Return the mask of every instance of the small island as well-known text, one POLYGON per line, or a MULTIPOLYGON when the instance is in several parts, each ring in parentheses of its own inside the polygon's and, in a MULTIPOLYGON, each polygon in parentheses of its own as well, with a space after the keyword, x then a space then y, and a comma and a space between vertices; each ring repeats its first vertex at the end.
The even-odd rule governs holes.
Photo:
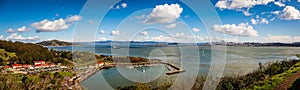
POLYGON ((57 40, 52 40, 48 41, 44 41, 36 43, 36 44, 44 46, 66 46, 77 45, 79 44, 75 44, 70 42, 61 41, 57 40))

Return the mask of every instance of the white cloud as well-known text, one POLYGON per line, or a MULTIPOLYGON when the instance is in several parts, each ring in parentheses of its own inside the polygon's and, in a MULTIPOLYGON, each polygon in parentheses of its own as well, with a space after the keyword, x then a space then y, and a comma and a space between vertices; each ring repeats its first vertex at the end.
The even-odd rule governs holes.
POLYGON ((10 33, 14 33, 15 31, 11 28, 10 28, 5 32, 10 33))
POLYGON ((120 31, 118 30, 113 30, 110 35, 120 35, 120 31))
POLYGON ((1 40, 5 37, 3 35, 0 35, 0 40, 1 40))
POLYGON ((252 18, 250 21, 251 21, 251 24, 256 25, 257 24, 257 20, 256 20, 252 18))
POLYGON ((94 40, 95 41, 104 41, 109 40, 105 37, 99 37, 94 40))
POLYGON ((253 19, 253 17, 250 21, 252 22, 250 23, 254 25, 261 24, 269 24, 269 22, 266 18, 258 19, 253 19))
POLYGON ((266 24, 270 23, 269 22, 267 19, 263 18, 261 19, 261 23, 266 24))
POLYGON ((148 35, 148 32, 146 31, 142 31, 141 30, 140 35, 148 35))
POLYGON ((123 3, 121 4, 122 8, 126 8, 127 6, 127 4, 125 3, 123 3))
POLYGON ((115 9, 120 9, 120 6, 118 4, 115 9))
POLYGON ((300 0, 297 1, 300 2, 300 0))
POLYGON ((262 39, 264 40, 262 41, 267 42, 276 42, 289 43, 296 42, 300 42, 300 36, 294 36, 296 37, 288 36, 277 36, 267 35, 267 37, 262 39))
POLYGON ((75 16, 69 16, 64 20, 67 22, 74 22, 78 21, 82 19, 82 17, 78 15, 73 15, 75 16))
POLYGON ((61 17, 60 19, 52 21, 50 21, 46 19, 39 22, 36 22, 32 24, 30 25, 35 28, 37 32, 55 32, 63 30, 68 29, 70 25, 65 22, 61 17))
POLYGON ((288 20, 300 20, 300 14, 299 10, 292 6, 286 6, 283 10, 281 15, 279 16, 281 19, 288 20))
POLYGON ((103 30, 101 30, 99 34, 105 34, 105 31, 103 30))
POLYGON ((247 24, 249 23, 244 24, 246 23, 241 23, 237 25, 233 24, 229 25, 231 24, 219 25, 215 25, 213 26, 212 30, 223 33, 232 35, 245 36, 258 36, 258 34, 256 30, 253 30, 255 29, 251 26, 247 24))
POLYGON ((39 37, 38 36, 28 37, 24 37, 21 35, 16 34, 18 33, 12 33, 10 36, 6 37, 6 40, 10 40, 19 41, 35 41, 39 40, 39 37))
POLYGON ((286 5, 280 2, 274 2, 274 4, 280 7, 284 7, 286 5))
POLYGON ((256 18, 260 18, 260 16, 258 15, 256 15, 256 18))
POLYGON ((253 15, 247 11, 242 11, 245 16, 248 16, 253 15))
POLYGON ((199 32, 201 30, 198 28, 193 28, 191 29, 195 32, 199 32))
POLYGON ((18 28, 18 32, 23 32, 27 30, 28 29, 24 26, 20 27, 22 28, 18 28))
POLYGON ((165 42, 170 42, 175 41, 175 39, 171 37, 160 35, 158 36, 149 38, 151 39, 151 40, 165 42))
POLYGON ((250 8, 256 5, 266 5, 271 2, 274 2, 274 0, 219 0, 216 4, 215 6, 218 8, 223 9, 237 9, 246 8, 250 8))
POLYGON ((275 11, 271 12, 272 14, 279 15, 280 13, 280 11, 275 11))
POLYGON ((179 4, 173 4, 167 5, 169 4, 165 4, 163 5, 157 5, 152 11, 150 15, 148 15, 147 20, 146 18, 145 23, 172 23, 176 21, 176 19, 178 19, 183 10, 183 8, 181 8, 179 4))
POLYGON ((57 20, 50 21, 50 20, 45 19, 39 22, 36 22, 30 25, 36 29, 36 32, 57 32, 59 31, 68 29, 73 23, 73 22, 81 20, 82 17, 77 15, 73 15, 75 16, 70 16, 65 19, 65 20, 61 18, 57 20))
POLYGON ((168 29, 174 28, 178 25, 176 23, 172 23, 172 24, 165 25, 164 27, 168 29))
POLYGON ((115 6, 112 6, 111 9, 116 9, 127 8, 128 7, 127 3, 123 3, 115 6))

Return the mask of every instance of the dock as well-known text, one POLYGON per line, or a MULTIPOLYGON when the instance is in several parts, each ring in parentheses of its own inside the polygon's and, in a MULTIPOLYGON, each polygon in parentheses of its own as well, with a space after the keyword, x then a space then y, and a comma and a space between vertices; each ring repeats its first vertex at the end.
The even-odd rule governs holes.
POLYGON ((159 62, 166 65, 166 66, 169 70, 169 71, 165 73, 168 75, 177 74, 178 73, 185 72, 185 70, 184 69, 177 66, 172 63, 168 62, 161 61, 159 62))
POLYGON ((148 62, 136 63, 106 63, 104 66, 98 67, 89 68, 87 71, 80 73, 77 75, 73 77, 68 80, 69 82, 69 84, 65 86, 69 88, 67 89, 71 89, 82 90, 82 88, 80 82, 84 81, 85 80, 89 77, 93 75, 98 72, 98 71, 103 69, 107 69, 117 66, 127 66, 144 65, 158 64, 162 64, 166 65, 166 69, 167 67, 169 71, 165 73, 167 74, 165 75, 171 75, 183 72, 185 72, 185 70, 183 68, 179 67, 172 63, 168 62, 155 60, 155 61, 148 62))

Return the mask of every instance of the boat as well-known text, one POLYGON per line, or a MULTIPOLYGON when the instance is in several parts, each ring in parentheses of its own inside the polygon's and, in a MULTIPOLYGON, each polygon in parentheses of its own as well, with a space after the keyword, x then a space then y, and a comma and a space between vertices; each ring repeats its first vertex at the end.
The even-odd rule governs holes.
POLYGON ((121 48, 115 45, 113 45, 112 48, 115 49, 119 49, 121 48))

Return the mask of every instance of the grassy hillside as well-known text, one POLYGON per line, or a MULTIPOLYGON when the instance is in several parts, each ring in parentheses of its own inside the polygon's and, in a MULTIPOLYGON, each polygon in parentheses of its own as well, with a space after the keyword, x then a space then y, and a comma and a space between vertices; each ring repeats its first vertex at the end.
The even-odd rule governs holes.
POLYGON ((7 52, 6 50, 2 49, 0 49, 0 58, 3 60, 9 60, 11 58, 16 56, 16 54, 12 52, 7 52))
POLYGON ((268 64, 266 67, 261 64, 259 69, 253 72, 243 76, 233 77, 223 77, 217 88, 217 90, 230 90, 234 89, 239 90, 245 90, 243 89, 250 90, 271 90, 275 88, 278 85, 285 79, 290 76, 300 72, 300 61, 298 60, 291 60, 287 61, 280 61, 268 64))

